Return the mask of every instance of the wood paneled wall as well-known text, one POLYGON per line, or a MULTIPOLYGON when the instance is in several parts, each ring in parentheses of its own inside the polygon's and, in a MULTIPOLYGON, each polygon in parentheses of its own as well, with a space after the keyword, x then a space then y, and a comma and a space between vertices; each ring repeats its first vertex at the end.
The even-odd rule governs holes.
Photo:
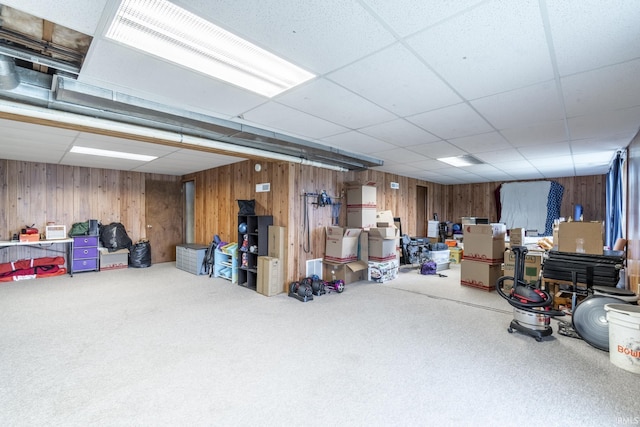
MULTIPOLYGON (((499 215, 496 202, 496 192, 503 182, 491 182, 485 183, 445 186, 444 197, 446 207, 445 216, 440 219, 458 222, 462 216, 488 217, 491 222, 499 222, 499 215)), ((584 213, 583 217, 585 221, 597 221, 605 219, 606 189, 606 175, 601 175, 563 178, 554 178, 549 181, 556 181, 564 187, 561 209, 561 216, 567 218, 574 215, 574 204, 582 204, 584 213)))
MULTIPOLYGON (((118 221, 125 225, 128 235, 135 242, 146 236, 145 208, 145 179, 180 181, 180 177, 101 169, 26 162, 0 159, 0 240, 10 240, 12 235, 27 225, 34 224, 43 233, 47 222, 54 222, 60 225, 66 225, 69 231, 72 223, 96 219, 105 224, 118 221)), ((11 248, 0 252, 0 261, 5 262, 12 259, 28 257, 24 249, 11 248)))
POLYGON ((627 155, 627 183, 626 187, 627 193, 626 233, 627 243, 627 281, 628 287, 638 294, 640 294, 640 197, 638 189, 640 188, 640 132, 634 139, 628 148, 627 155))
MULTIPOLYGON (((0 239, 9 239, 13 233, 29 223, 43 228, 48 220, 69 226, 75 222, 96 218, 103 223, 122 222, 134 242, 145 237, 145 180, 193 181, 195 185, 195 243, 208 244, 216 233, 225 241, 237 241, 237 199, 256 199, 256 214, 274 215, 274 224, 288 227, 289 255, 287 281, 298 279, 305 273, 306 261, 324 257, 324 228, 332 224, 332 207, 316 207, 314 198, 304 198, 303 193, 326 190, 335 202, 342 202, 338 225, 346 226, 346 201, 343 197, 347 181, 375 182, 377 187, 377 205, 379 210, 390 210, 396 218, 400 216, 404 234, 415 235, 418 221, 431 218, 437 212, 440 220, 457 222, 461 216, 485 216, 497 221, 494 192, 500 183, 490 183, 447 186, 372 170, 344 173, 304 165, 281 162, 260 161, 261 172, 255 172, 255 159, 179 177, 4 160, 0 160, 0 239), (417 185, 427 188, 426 212, 418 211, 416 204, 417 185), (256 192, 256 184, 270 183, 270 192, 256 192), (390 189, 391 182, 399 183, 399 190, 390 189)), ((604 219, 605 192, 603 176, 555 179, 565 187, 562 209, 562 216, 572 216, 574 202, 584 205, 585 219, 604 219)))

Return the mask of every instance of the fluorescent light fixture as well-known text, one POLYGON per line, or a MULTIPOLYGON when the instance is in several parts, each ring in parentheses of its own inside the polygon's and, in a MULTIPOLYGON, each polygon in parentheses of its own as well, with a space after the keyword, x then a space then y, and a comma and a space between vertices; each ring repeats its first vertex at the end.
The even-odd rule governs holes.
POLYGON ((117 158, 140 161, 146 162, 157 159, 157 156, 144 155, 122 152, 106 150, 85 147, 79 146, 73 146, 70 151, 71 153, 85 154, 106 157, 117 158))
POLYGON ((474 165, 483 164, 483 162, 476 158, 470 155, 463 155, 459 156, 453 157, 438 158, 437 160, 448 164, 457 167, 461 167, 474 165))
POLYGON ((106 34, 108 38, 167 60, 190 68, 235 85, 268 97, 273 97, 316 76, 178 6, 164 0, 123 0, 106 34))

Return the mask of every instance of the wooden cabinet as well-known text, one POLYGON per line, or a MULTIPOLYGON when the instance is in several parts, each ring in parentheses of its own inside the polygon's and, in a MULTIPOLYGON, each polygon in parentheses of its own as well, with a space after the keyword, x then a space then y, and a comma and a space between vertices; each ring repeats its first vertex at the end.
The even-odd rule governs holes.
POLYGON ((246 287, 253 290, 257 290, 257 283, 258 257, 268 255, 268 227, 273 224, 273 217, 269 215, 238 215, 238 255, 239 259, 238 278, 238 285, 246 287))
POLYGON ((80 272, 93 271, 99 271, 99 252, 98 248, 99 240, 99 236, 75 236, 73 239, 73 244, 70 248, 71 268, 71 274, 80 272))

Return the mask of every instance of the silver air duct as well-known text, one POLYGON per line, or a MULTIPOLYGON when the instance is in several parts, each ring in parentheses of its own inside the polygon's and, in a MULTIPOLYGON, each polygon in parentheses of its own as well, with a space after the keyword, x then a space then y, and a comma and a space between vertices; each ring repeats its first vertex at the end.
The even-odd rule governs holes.
POLYGON ((13 59, 4 55, 0 55, 0 90, 12 90, 16 88, 20 83, 20 81, 15 67, 15 63, 13 59))

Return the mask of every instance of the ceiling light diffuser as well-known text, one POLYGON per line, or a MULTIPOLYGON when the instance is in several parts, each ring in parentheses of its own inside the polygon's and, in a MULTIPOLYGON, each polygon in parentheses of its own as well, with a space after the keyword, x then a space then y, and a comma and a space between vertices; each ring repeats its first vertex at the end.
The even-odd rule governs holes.
POLYGON ((483 164, 482 161, 470 155, 461 155, 461 156, 438 158, 437 160, 448 164, 457 167, 471 166, 474 165, 483 164))
POLYGON ((147 162, 153 160, 157 159, 157 156, 143 155, 124 152, 105 150, 86 147, 78 146, 73 146, 69 152, 80 154, 85 154, 106 157, 117 158, 147 162))
POLYGON ((315 77, 313 74, 223 29, 200 17, 165 0, 123 0, 105 36, 113 40, 192 69, 267 97, 272 97, 315 77))

